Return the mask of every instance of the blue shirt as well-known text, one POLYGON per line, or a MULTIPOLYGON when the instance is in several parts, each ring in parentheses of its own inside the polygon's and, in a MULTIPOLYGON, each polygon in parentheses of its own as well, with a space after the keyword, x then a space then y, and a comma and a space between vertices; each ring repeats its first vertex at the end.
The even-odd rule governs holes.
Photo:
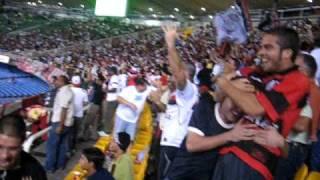
POLYGON ((114 179, 108 171, 102 168, 101 169, 97 169, 97 171, 92 175, 87 178, 89 180, 114 180, 114 179))

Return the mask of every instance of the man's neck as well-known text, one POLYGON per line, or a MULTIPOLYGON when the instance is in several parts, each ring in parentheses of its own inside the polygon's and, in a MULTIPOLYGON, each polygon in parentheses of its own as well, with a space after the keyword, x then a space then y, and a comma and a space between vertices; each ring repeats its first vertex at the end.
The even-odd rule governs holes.
POLYGON ((91 176, 96 173, 96 169, 94 168, 90 168, 86 170, 88 171, 88 176, 91 176))
POLYGON ((117 160, 121 159, 119 158, 126 152, 119 151, 115 153, 115 159, 117 160))

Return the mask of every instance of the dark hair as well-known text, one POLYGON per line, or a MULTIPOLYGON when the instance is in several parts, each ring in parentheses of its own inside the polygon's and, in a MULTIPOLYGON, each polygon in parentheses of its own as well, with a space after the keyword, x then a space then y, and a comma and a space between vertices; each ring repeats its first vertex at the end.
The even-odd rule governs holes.
POLYGON ((21 141, 21 143, 25 140, 26 136, 26 126, 24 121, 22 117, 20 116, 9 116, 2 118, 0 121, 0 134, 6 135, 12 137, 19 138, 21 141))
POLYGON ((90 148, 83 149, 82 154, 87 158, 89 162, 93 162, 95 169, 99 169, 103 167, 103 164, 105 160, 105 156, 103 152, 99 149, 95 147, 88 147, 90 148))
POLYGON ((116 67, 113 66, 108 69, 112 74, 118 74, 118 71, 116 67))
POLYGON ((313 56, 312 56, 308 54, 299 54, 299 56, 303 59, 303 63, 305 64, 308 69, 308 75, 310 78, 314 78, 317 70, 317 64, 313 56))
POLYGON ((139 77, 135 79, 135 84, 138 85, 142 85, 142 86, 146 85, 146 82, 143 78, 139 77))
POLYGON ((316 47, 320 47, 320 37, 316 37, 314 41, 314 46, 316 47))
POLYGON ((195 76, 196 72, 196 69, 194 64, 192 63, 186 63, 185 65, 187 72, 188 70, 190 80, 192 81, 194 76, 195 76))
POLYGON ((70 82, 69 78, 65 75, 60 75, 59 77, 62 79, 65 85, 69 84, 70 82))
POLYGON ((281 50, 287 49, 291 49, 292 51, 292 55, 291 59, 293 63, 294 62, 298 54, 300 46, 298 33, 294 30, 290 28, 282 26, 278 26, 280 27, 273 28, 264 32, 267 34, 273 35, 278 37, 278 45, 279 45, 281 50))

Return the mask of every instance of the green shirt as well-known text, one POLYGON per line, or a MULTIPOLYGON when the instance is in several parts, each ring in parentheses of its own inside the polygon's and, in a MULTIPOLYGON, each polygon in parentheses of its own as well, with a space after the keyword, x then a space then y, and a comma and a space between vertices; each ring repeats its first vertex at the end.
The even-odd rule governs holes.
POLYGON ((130 155, 128 154, 124 154, 116 161, 115 165, 116 165, 113 176, 114 176, 115 180, 133 180, 134 178, 133 160, 132 160, 130 155))

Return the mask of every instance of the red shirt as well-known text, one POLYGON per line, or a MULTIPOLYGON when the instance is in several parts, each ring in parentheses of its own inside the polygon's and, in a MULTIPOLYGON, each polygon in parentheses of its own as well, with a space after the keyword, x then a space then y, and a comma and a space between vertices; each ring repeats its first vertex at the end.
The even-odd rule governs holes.
MULTIPOLYGON (((258 101, 265 108, 265 114, 260 120, 256 119, 255 123, 259 123, 260 126, 264 125, 268 126, 269 125, 277 126, 279 131, 285 137, 288 135, 298 118, 302 107, 306 104, 306 100, 310 90, 310 80, 298 70, 297 67, 293 67, 284 72, 272 75, 265 75, 255 72, 249 68, 245 68, 241 70, 242 75, 248 78, 252 84, 256 87, 257 91, 256 96, 258 101)), ((253 169, 259 172, 266 179, 273 179, 273 173, 277 164, 277 160, 281 153, 280 148, 272 148, 259 145, 251 141, 242 141, 240 142, 231 144, 231 145, 222 149, 221 154, 233 153, 253 169)))

